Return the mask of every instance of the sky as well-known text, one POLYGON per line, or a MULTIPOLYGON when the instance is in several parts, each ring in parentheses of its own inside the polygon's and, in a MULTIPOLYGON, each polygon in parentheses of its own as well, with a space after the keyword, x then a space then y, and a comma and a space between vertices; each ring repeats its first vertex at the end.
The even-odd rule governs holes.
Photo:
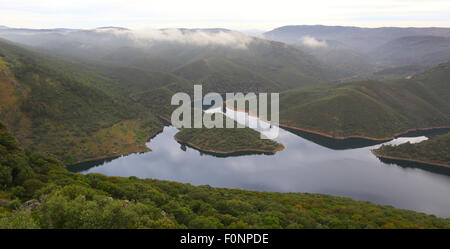
POLYGON ((129 0, 125 1, 107 0, 79 0, 75 1, 55 0, 0 0, 0 25, 25 28, 92 28, 106 26, 119 26, 133 29, 144 28, 212 28, 219 27, 237 30, 270 30, 277 27, 287 25, 338 25, 368 27, 396 26, 401 27, 450 27, 450 0, 332 0, 320 0, 298 1, 276 0, 272 1, 236 0, 219 1, 209 0, 129 0))

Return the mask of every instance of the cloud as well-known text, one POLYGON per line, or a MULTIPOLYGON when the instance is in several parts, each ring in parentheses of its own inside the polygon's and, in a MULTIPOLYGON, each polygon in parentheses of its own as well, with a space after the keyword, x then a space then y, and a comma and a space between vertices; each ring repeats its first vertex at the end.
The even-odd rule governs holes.
POLYGON ((306 46, 313 47, 313 48, 326 47, 328 46, 326 42, 327 41, 322 40, 318 40, 315 38, 311 36, 303 36, 301 39, 301 43, 306 46))
POLYGON ((224 30, 210 30, 176 29, 150 29, 128 30, 116 29, 113 28, 109 29, 96 29, 95 32, 103 32, 112 33, 118 36, 128 38, 134 40, 137 45, 146 46, 150 46, 158 42, 170 42, 184 44, 188 45, 207 46, 211 45, 227 47, 237 49, 246 49, 249 44, 254 40, 254 38, 239 32, 224 30))

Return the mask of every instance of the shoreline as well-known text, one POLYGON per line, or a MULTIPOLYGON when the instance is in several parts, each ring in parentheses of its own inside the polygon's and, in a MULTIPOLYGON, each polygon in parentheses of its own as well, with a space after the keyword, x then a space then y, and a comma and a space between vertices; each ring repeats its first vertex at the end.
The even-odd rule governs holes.
POLYGON ((318 135, 333 139, 339 140, 354 139, 364 139, 372 141, 389 141, 402 136, 411 132, 426 131, 433 130, 446 129, 450 129, 450 126, 443 126, 433 127, 419 128, 409 129, 403 132, 396 133, 391 137, 376 138, 372 137, 364 136, 360 135, 340 136, 333 136, 326 133, 315 130, 304 128, 295 127, 283 124, 279 124, 279 127, 283 128, 284 127, 296 130, 298 130, 318 135))
POLYGON ((374 155, 378 158, 388 159, 414 163, 419 163, 424 164, 441 167, 450 168, 450 164, 446 164, 442 163, 432 162, 415 159, 411 159, 398 157, 390 156, 383 155, 376 152, 374 148, 373 150, 372 148, 371 153, 374 155))
MULTIPOLYGON (((195 145, 189 142, 185 142, 180 140, 181 139, 176 138, 175 134, 174 138, 178 143, 183 144, 202 152, 216 155, 225 156, 230 156, 243 153, 244 154, 267 154, 265 153, 273 154, 286 148, 282 145, 278 147, 273 150, 253 149, 242 149, 230 151, 229 152, 209 149, 205 149, 201 148, 197 145, 195 145)), ((170 124, 171 124, 170 120, 160 115, 159 114, 159 118, 160 118, 170 124)))
POLYGON ((174 138, 177 142, 183 145, 186 145, 194 149, 204 153, 222 156, 230 156, 242 154, 274 154, 279 151, 280 151, 286 148, 282 145, 278 147, 273 150, 253 149, 242 149, 230 151, 221 151, 217 150, 203 149, 198 146, 188 142, 181 141, 180 139, 176 138, 175 134, 174 138))
MULTIPOLYGON (((424 131, 439 129, 450 129, 450 126, 424 127, 426 128, 413 128, 402 132, 394 133, 394 135, 390 137, 386 137, 378 138, 360 135, 340 136, 334 136, 321 131, 287 125, 288 124, 279 123, 275 124, 281 128, 287 128, 301 131, 317 135, 323 136, 329 138, 338 140, 357 139, 363 139, 372 141, 377 142, 389 141, 406 134, 411 132, 424 131)), ((261 119, 256 115, 246 110, 239 110, 236 108, 229 106, 225 100, 226 107, 236 112, 244 112, 249 114, 247 115, 261 119)), ((265 122, 269 122, 271 121, 260 119, 265 122)))
MULTIPOLYGON (((81 160, 74 163, 65 165, 66 169, 68 167, 72 167, 80 164, 87 163, 95 161, 113 159, 120 157, 138 153, 152 152, 151 148, 145 147, 145 149, 139 150, 134 150, 130 152, 124 153, 120 153, 113 155, 109 155, 101 156, 84 160, 81 160)), ((164 125, 162 128, 158 129, 155 133, 148 136, 145 143, 147 143, 152 139, 162 132, 164 128, 164 125)))
POLYGON ((167 118, 161 115, 158 115, 158 117, 168 124, 172 125, 171 124, 171 121, 167 118))

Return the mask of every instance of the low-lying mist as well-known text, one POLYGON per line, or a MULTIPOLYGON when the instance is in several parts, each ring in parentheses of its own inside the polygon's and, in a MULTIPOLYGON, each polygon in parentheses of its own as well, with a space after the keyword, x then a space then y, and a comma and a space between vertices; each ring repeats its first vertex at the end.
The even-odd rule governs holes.
POLYGON ((87 47, 91 46, 112 47, 120 47, 124 46, 135 47, 150 47, 156 44, 166 43, 183 45, 202 46, 218 46, 233 49, 247 49, 249 45, 255 38, 239 32, 223 29, 178 29, 174 28, 168 29, 153 29, 147 28, 132 30, 123 28, 109 27, 85 30, 71 29, 35 30, 31 29, 4 29, 0 30, 0 37, 6 39, 28 45, 50 49, 55 46, 60 46, 65 45, 69 49, 74 46, 82 46, 87 47))
POLYGON ((141 29, 135 30, 113 29, 96 29, 95 32, 113 34, 119 37, 125 37, 133 41, 138 45, 151 45, 158 42, 168 42, 199 46, 206 46, 210 45, 221 46, 237 49, 246 49, 249 43, 252 42, 253 38, 247 35, 235 31, 223 30, 199 30, 177 29, 141 29))

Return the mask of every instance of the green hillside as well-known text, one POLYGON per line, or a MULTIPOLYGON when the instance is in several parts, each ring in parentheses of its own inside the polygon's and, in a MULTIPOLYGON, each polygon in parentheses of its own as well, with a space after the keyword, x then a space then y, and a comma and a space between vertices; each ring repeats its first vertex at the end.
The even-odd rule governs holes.
POLYGON ((50 152, 69 163, 102 157, 115 156, 122 154, 149 150, 145 145, 146 140, 162 128, 161 123, 146 109, 125 98, 111 96, 105 93, 101 88, 110 88, 118 84, 92 71, 81 70, 82 66, 28 50, 5 41, 0 41, 0 82, 1 88, 0 109, 0 118, 19 141, 23 145, 32 150, 50 152))
POLYGON ((356 52, 346 47, 345 45, 335 41, 322 41, 326 44, 325 46, 313 47, 305 45, 302 41, 291 45, 298 49, 313 56, 326 65, 337 68, 346 73, 344 76, 348 77, 364 75, 374 71, 375 67, 370 63, 369 59, 362 54, 356 52))
POLYGON ((450 77, 450 63, 445 63, 412 78, 387 82, 367 81, 348 83, 330 86, 303 88, 282 92, 280 96, 280 122, 285 125, 312 130, 336 137, 355 136, 363 136, 375 138, 384 138, 393 136, 411 129, 434 127, 450 126, 450 85, 447 81, 450 77))
MULTIPOLYGON (((148 150, 144 143, 162 129, 162 123, 152 113, 168 118, 175 107, 170 104, 171 96, 177 92, 192 93, 194 82, 185 80, 169 73, 146 71, 142 69, 89 61, 84 65, 76 62, 49 56, 20 47, 3 41, 0 45, 0 62, 0 83, 2 87, 0 106, 1 107, 0 118, 24 146, 35 151, 49 152, 68 163, 104 158, 148 150)), ((245 129, 195 129, 195 132, 182 131, 183 142, 192 144, 201 149, 228 152, 232 150, 230 146, 238 146, 234 149, 240 150, 272 152, 279 145, 272 141, 259 140, 259 133, 247 128, 245 129), (248 142, 241 139, 239 143, 227 143, 217 144, 209 139, 221 137, 226 141, 235 141, 236 137, 249 138, 248 142), (199 145, 199 139, 203 139, 199 145)), ((220 74, 246 77, 226 71, 226 67, 231 65, 232 69, 240 70, 226 62, 220 74)), ((209 79, 209 89, 219 89, 221 84, 216 85, 209 79)), ((240 82, 236 87, 243 89, 244 82, 240 82)), ((255 75, 249 73, 249 79, 255 75)), ((242 70, 245 74, 249 71, 242 70)))
MULTIPOLYGON (((213 86, 220 86, 216 89, 210 88, 214 91, 221 91, 221 85, 229 85, 231 79, 248 84, 261 84, 257 90, 274 84, 285 89, 317 84, 340 78, 345 72, 334 67, 322 63, 314 57, 295 48, 285 44, 246 36, 242 34, 236 34, 238 38, 248 40, 244 48, 237 48, 232 46, 210 45, 199 45, 186 43, 153 41, 149 47, 134 47, 128 44, 129 48, 116 48, 122 51, 118 57, 103 57, 108 58, 108 62, 140 68, 146 70, 171 72, 181 77, 186 76, 186 79, 194 80, 211 77, 213 86), (154 66, 157 61, 173 66, 168 70, 158 65, 154 66), (243 76, 243 78, 236 77, 239 75, 243 76), (255 82, 262 79, 261 83, 255 82)), ((230 89, 232 91, 241 91, 242 86, 236 84, 237 88, 230 89)), ((110 53, 118 54, 114 48, 110 53)))
POLYGON ((450 133, 445 134, 437 136, 421 142, 413 144, 409 143, 406 143, 395 146, 391 145, 384 145, 377 149, 373 151, 375 155, 382 157, 402 159, 407 160, 414 161, 418 161, 426 163, 439 165, 443 166, 450 167, 450 157, 449 153, 450 149, 450 133))
POLYGON ((241 49, 225 46, 207 45, 203 46, 173 42, 175 43, 154 42, 150 48, 145 47, 113 50, 111 53, 115 55, 120 51, 120 56, 107 57, 109 62, 117 65, 137 68, 150 71, 161 71, 174 74, 187 80, 201 81, 209 91, 251 91, 286 89, 317 84, 340 78, 347 74, 341 70, 324 64, 312 56, 286 44, 254 38, 245 47, 241 49), (173 66, 163 69, 160 65, 155 65, 159 60, 173 66))
POLYGON ((278 91, 282 88, 279 84, 256 73, 244 67, 241 67, 230 61, 224 58, 215 57, 215 58, 202 59, 188 64, 175 70, 174 73, 182 78, 187 79, 202 85, 205 92, 218 92, 222 93, 239 91, 242 92, 259 92, 278 91))
POLYGON ((67 171, 57 159, 42 153, 24 152, 17 144, 10 134, 0 124, 0 203, 0 228, 450 228, 450 220, 406 210, 400 210, 387 206, 375 205, 368 202, 355 201, 348 198, 334 197, 328 195, 293 193, 275 193, 216 188, 149 179, 109 177, 98 174, 81 175, 67 171))

